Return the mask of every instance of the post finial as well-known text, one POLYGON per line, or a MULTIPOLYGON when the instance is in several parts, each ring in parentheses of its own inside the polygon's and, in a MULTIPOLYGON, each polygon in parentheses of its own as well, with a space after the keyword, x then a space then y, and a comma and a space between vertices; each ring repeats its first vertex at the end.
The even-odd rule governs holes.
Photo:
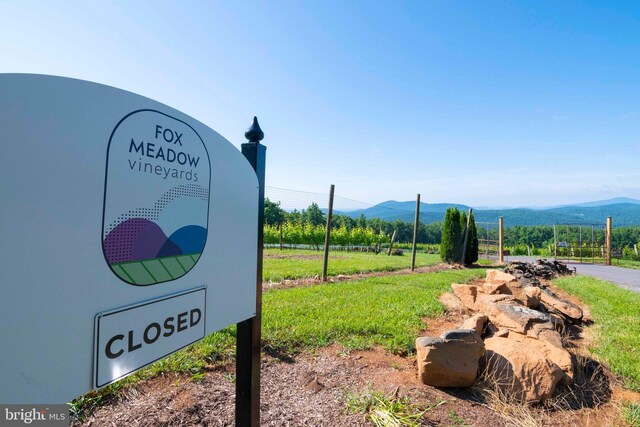
POLYGON ((256 116, 254 116, 251 126, 245 131, 245 138, 250 142, 259 143, 264 137, 264 133, 261 129, 259 125, 258 120, 256 116))

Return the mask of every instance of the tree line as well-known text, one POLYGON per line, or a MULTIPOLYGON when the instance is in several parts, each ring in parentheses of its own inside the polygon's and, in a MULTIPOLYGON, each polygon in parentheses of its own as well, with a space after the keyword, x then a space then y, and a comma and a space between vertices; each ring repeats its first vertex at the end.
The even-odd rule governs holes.
MULTIPOLYGON (((377 235, 392 236, 394 229, 396 233, 395 241, 403 243, 412 242, 413 234, 413 223, 400 220, 388 221, 377 218, 367 218, 362 214, 357 218, 353 218, 346 215, 334 214, 332 218, 332 237, 333 230, 342 228, 350 231, 355 228, 370 229, 377 235)), ((282 209, 279 202, 273 202, 266 198, 265 203, 265 226, 278 227, 286 223, 302 225, 321 226, 326 226, 326 216, 316 203, 312 203, 307 209, 295 210, 288 212, 282 209)), ((417 243, 440 244, 442 236, 442 222, 427 224, 419 223, 417 243)))
MULTIPOLYGON (((355 229, 368 230, 369 235, 375 234, 380 241, 383 235, 387 242, 395 229, 396 235, 396 241, 400 243, 408 243, 412 241, 413 235, 413 223, 400 220, 388 221, 377 218, 367 218, 362 214, 357 218, 334 214, 332 220, 332 235, 334 230, 343 229, 342 236, 355 229)), ((315 244, 321 234, 324 240, 324 227, 326 223, 326 216, 315 202, 305 209, 288 212, 281 208, 279 202, 273 202, 266 198, 265 203, 265 225, 277 229, 285 224, 304 226, 306 233, 307 226, 318 227, 313 242, 304 242, 308 244, 315 244)), ((506 246, 526 245, 530 247, 543 248, 553 245, 554 239, 553 226, 542 225, 538 226, 516 226, 510 227, 506 224, 504 237, 506 246)), ((613 227, 612 243, 614 248, 631 248, 640 242, 640 227, 613 227)), ((420 222, 418 230, 417 242, 424 244, 442 244, 444 222, 437 222, 426 224, 420 222)), ((565 227, 558 226, 557 233, 559 242, 565 241, 578 242, 579 237, 577 227, 570 227, 568 234, 565 227)), ((491 239, 497 240, 497 229, 486 230, 481 226, 477 226, 477 235, 481 238, 489 234, 491 239)), ((596 242, 604 242, 604 228, 593 229, 593 237, 596 242)), ((583 227, 583 242, 591 241, 592 234, 590 227, 583 227)), ((461 211, 460 216, 467 214, 461 211)))

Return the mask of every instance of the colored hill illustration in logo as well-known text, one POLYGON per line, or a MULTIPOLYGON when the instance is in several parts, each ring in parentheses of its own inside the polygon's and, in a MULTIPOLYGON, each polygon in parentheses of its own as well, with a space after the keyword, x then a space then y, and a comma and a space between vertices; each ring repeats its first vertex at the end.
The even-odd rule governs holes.
POLYGON ((103 249, 106 260, 114 273, 124 281, 137 285, 149 285, 177 279, 187 273, 197 262, 204 249, 207 237, 207 229, 196 222, 205 223, 208 206, 208 193, 204 188, 193 183, 174 187, 164 193, 151 208, 137 208, 121 214, 104 230, 103 249))
POLYGON ((207 232, 205 228, 195 225, 185 226, 177 230, 167 237, 163 230, 155 222, 142 218, 132 218, 124 221, 109 232, 103 242, 105 256, 115 273, 124 280, 137 284, 151 284, 174 279, 183 275, 194 266, 204 248, 207 232))

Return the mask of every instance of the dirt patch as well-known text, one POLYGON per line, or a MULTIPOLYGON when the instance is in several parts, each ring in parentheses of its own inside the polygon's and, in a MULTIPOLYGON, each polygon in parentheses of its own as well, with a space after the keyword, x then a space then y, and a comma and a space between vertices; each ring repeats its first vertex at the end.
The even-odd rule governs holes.
MULTIPOLYGON (((374 390, 390 395, 395 393, 398 397, 408 396, 417 404, 425 407, 437 405, 426 413, 423 425, 452 425, 451 411, 473 426, 504 425, 500 418, 490 410, 474 402, 462 400, 443 391, 421 384, 417 379, 414 359, 389 354, 381 350, 361 351, 346 353, 336 346, 301 355, 289 363, 270 357, 263 358, 261 385, 261 425, 274 426, 360 426, 369 425, 362 414, 346 414, 346 394, 374 390)), ((152 426, 159 425, 172 426, 195 425, 230 426, 234 424, 235 385, 228 370, 233 366, 209 372, 199 383, 191 382, 186 376, 170 375, 156 378, 130 388, 115 402, 99 409, 82 423, 74 422, 73 426, 152 426)))
MULTIPOLYGON (((263 254, 263 258, 270 259, 291 259, 312 260, 323 260, 323 254, 312 255, 302 254, 276 254, 270 253, 268 254, 263 254)), ((339 256, 330 256, 330 259, 346 258, 339 256)))
MULTIPOLYGON (((328 278, 328 283, 342 282, 352 280, 357 280, 372 277, 390 276, 412 274, 429 273, 454 269, 460 269, 460 267, 443 264, 439 264, 434 266, 428 266, 416 268, 413 272, 409 269, 405 269, 389 271, 383 271, 363 273, 348 275, 342 275, 332 276, 328 278)), ((278 282, 263 282, 263 290, 266 291, 273 289, 282 289, 294 287, 309 286, 317 285, 323 283, 318 274, 314 277, 295 279, 289 279, 278 282)))
MULTIPOLYGON (((268 356, 263 357, 261 385, 261 426, 370 426, 362 414, 346 414, 346 394, 374 390, 390 396, 408 397, 417 405, 430 408, 422 419, 422 424, 429 426, 451 426, 461 419, 469 426, 506 426, 514 424, 477 400, 470 390, 456 389, 439 389, 421 384, 417 378, 415 360, 387 353, 380 349, 346 353, 338 345, 303 354, 296 358, 284 361, 268 356)), ((202 382, 191 382, 187 376, 173 375, 162 376, 130 388, 111 404, 99 409, 82 423, 74 422, 73 426, 154 426, 158 425, 173 426, 193 425, 234 426, 235 385, 233 381, 233 365, 207 372, 202 382)), ((536 407, 527 408, 529 414, 539 425, 564 427, 575 426, 620 426, 619 414, 620 400, 633 400, 638 394, 619 389, 617 397, 596 408, 551 411, 536 407)), ((448 328, 450 321, 445 319, 433 325, 431 331, 439 334, 441 329, 448 328)))
POLYGON ((420 334, 420 336, 427 336, 436 337, 447 331, 458 328, 463 322, 467 316, 459 312, 453 312, 447 311, 444 315, 433 318, 424 318, 422 319, 425 325, 425 329, 420 334))
POLYGON ((618 387, 615 387, 613 391, 613 398, 616 400, 632 402, 639 403, 640 405, 640 393, 618 387))

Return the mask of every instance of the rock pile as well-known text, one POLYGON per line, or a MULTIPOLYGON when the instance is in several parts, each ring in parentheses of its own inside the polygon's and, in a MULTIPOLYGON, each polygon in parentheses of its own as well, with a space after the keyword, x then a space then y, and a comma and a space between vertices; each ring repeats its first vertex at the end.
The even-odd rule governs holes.
POLYGON ((540 285, 539 278, 549 280, 558 276, 571 274, 572 272, 566 265, 556 260, 539 259, 532 263, 517 261, 510 262, 505 268, 504 271, 514 276, 521 281, 536 286, 540 285))
POLYGON ((560 333, 565 328, 565 322, 578 323, 582 318, 582 309, 571 302, 562 299, 547 289, 542 289, 529 280, 520 280, 527 274, 544 270, 543 275, 551 270, 556 274, 565 270, 555 264, 547 262, 524 266, 521 262, 517 267, 523 274, 519 276, 495 270, 488 271, 485 283, 478 285, 452 284, 453 293, 472 315, 457 329, 444 333, 440 338, 420 337, 416 341, 419 378, 425 384, 442 387, 467 387, 474 384, 480 367, 486 369, 486 374, 499 386, 521 400, 532 402, 540 402, 550 397, 558 383, 570 384, 573 380, 573 367, 571 355, 564 347, 560 333))

